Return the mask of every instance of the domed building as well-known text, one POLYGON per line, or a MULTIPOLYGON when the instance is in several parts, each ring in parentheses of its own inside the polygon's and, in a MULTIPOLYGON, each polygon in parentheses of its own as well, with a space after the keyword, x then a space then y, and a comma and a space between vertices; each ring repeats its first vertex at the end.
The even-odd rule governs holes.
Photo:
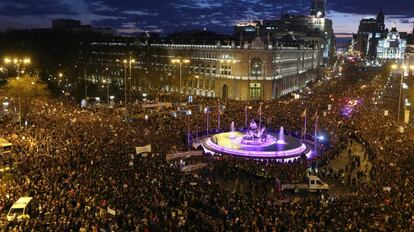
POLYGON ((394 25, 392 29, 388 32, 385 38, 379 40, 379 42, 377 48, 377 57, 378 61, 382 62, 386 62, 390 60, 393 60, 399 62, 403 62, 404 60, 407 43, 406 39, 402 38, 395 25, 394 25))

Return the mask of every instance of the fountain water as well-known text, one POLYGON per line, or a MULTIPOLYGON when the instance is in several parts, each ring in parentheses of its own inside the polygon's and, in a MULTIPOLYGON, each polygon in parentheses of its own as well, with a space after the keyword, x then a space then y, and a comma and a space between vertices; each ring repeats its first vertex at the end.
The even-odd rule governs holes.
POLYGON ((277 144, 286 144, 285 139, 284 130, 283 125, 280 129, 278 139, 277 144))
POLYGON ((216 134, 202 140, 202 145, 205 151, 206 152, 212 154, 223 154, 248 158, 260 159, 265 158, 265 159, 290 160, 298 158, 305 153, 308 157, 311 154, 310 149, 307 144, 305 144, 300 140, 288 135, 284 135, 284 128, 280 126, 280 131, 275 133, 265 132, 265 127, 259 127, 256 122, 252 120, 249 127, 245 133, 236 130, 234 122, 231 122, 230 131, 228 132, 216 134))
POLYGON ((236 137, 235 134, 235 125, 233 120, 231 123, 230 131, 231 133, 230 134, 230 138, 234 139, 236 137))

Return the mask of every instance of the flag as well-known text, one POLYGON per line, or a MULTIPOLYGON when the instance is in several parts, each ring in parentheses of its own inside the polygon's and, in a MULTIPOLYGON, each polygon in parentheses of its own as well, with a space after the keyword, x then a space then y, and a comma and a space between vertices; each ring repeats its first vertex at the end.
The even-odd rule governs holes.
POLYGON ((304 118, 305 118, 307 114, 307 109, 306 109, 302 112, 301 117, 304 118))
POLYGON ((314 117, 315 121, 317 119, 318 115, 318 111, 316 111, 314 117))

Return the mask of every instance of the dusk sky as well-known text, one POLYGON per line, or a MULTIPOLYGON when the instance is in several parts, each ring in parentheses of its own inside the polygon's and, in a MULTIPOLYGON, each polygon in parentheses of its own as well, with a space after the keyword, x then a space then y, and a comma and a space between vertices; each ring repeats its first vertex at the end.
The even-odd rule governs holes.
MULTIPOLYGON (((90 24, 97 27, 110 27, 125 33, 148 31, 158 32, 163 34, 176 31, 204 28, 222 33, 232 33, 233 26, 236 22, 254 19, 270 19, 279 18, 282 13, 305 14, 309 13, 310 0, 36 0, 1 0, 0 5, 0 29, 15 28, 27 28, 50 27, 52 19, 65 18, 80 19, 83 24, 90 24)), ((335 33, 351 33, 357 31, 359 20, 364 17, 374 16, 382 8, 387 17, 387 28, 396 22, 399 31, 412 32, 414 17, 414 0, 328 0, 328 17, 333 20, 335 33)))

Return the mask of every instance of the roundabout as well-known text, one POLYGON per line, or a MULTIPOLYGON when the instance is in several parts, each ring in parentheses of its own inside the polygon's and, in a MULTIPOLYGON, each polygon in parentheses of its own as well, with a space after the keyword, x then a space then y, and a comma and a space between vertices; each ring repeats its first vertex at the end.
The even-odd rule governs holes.
POLYGON ((215 134, 204 138, 199 141, 205 152, 214 155, 230 155, 244 158, 273 160, 286 162, 292 160, 300 158, 305 154, 309 159, 312 155, 311 143, 286 135, 285 136, 283 126, 278 133, 270 133, 266 132, 264 127, 258 127, 254 121, 252 121, 248 130, 245 132, 234 131, 234 127, 232 124, 232 131, 223 133, 215 134))

